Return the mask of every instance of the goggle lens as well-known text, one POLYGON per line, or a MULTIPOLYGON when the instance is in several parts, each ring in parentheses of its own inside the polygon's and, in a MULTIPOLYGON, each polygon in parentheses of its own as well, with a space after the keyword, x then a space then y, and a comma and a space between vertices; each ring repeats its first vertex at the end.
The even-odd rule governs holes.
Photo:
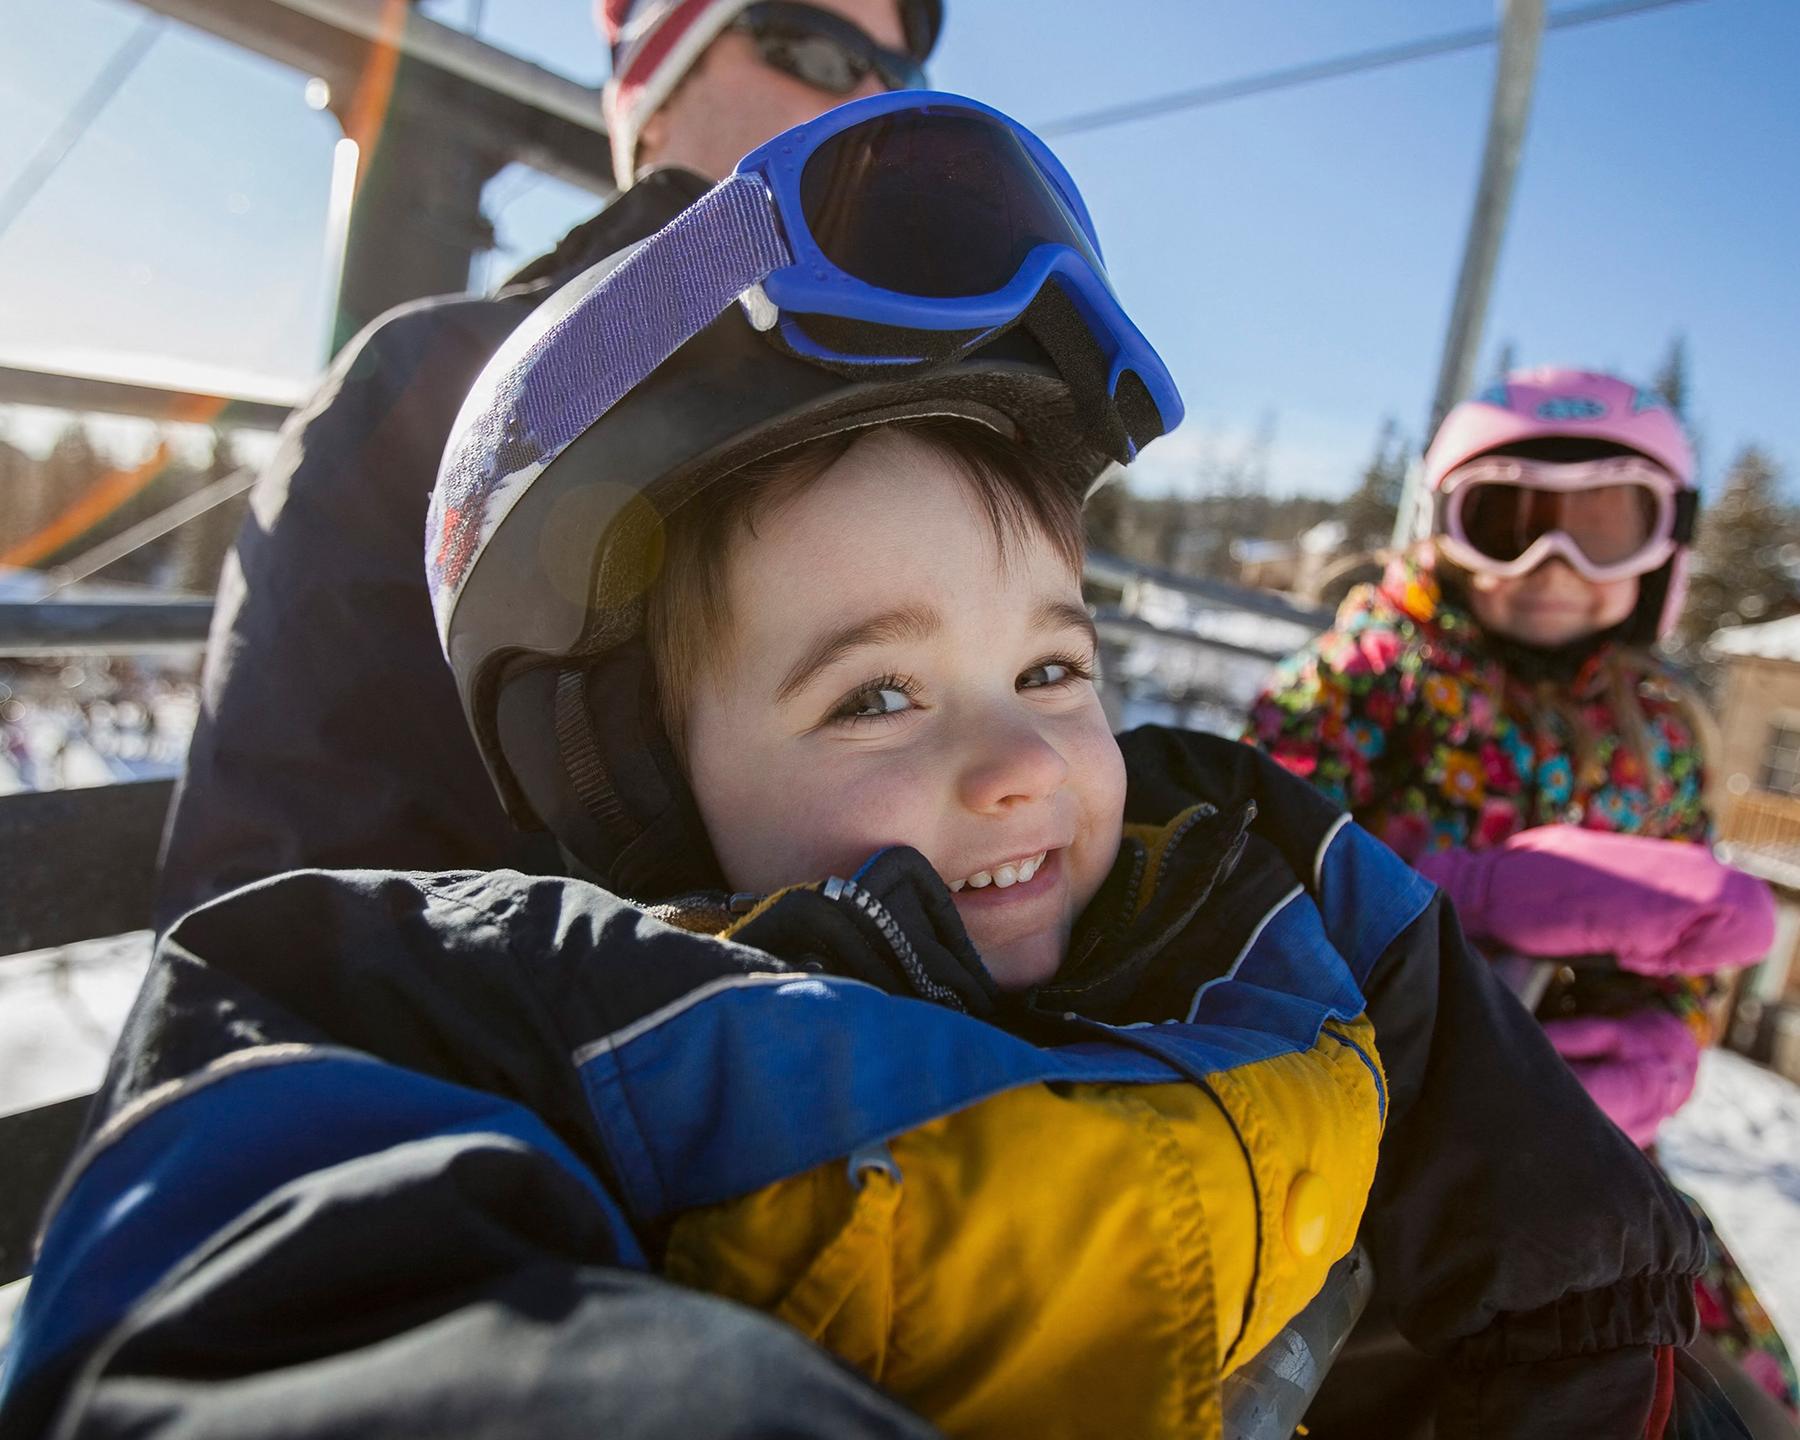
POLYGON ((1558 531, 1566 535, 1595 566, 1610 566, 1624 563, 1644 550, 1656 535, 1659 513, 1659 494, 1647 485, 1625 483, 1564 491, 1493 482, 1479 482, 1465 486, 1461 494, 1461 523, 1468 545, 1501 564, 1518 559, 1541 537, 1558 531))
POLYGON ((858 124, 822 142, 805 164, 800 183, 801 203, 811 237, 836 267, 872 286, 923 298, 967 298, 999 291, 1018 274, 1027 256, 1041 244, 1063 244, 1076 249, 1101 276, 1106 273, 1082 226, 1016 133, 984 116, 935 108, 931 112, 901 111, 858 124))

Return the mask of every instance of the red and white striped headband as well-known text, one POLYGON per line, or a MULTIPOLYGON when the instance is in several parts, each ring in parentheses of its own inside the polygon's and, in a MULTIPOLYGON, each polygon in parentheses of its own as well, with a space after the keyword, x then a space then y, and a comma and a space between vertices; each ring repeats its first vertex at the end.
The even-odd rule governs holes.
POLYGON ((629 187, 635 177, 637 143, 643 124, 668 98, 703 51, 753 0, 601 0, 601 20, 613 48, 613 75, 605 87, 604 100, 616 179, 621 188, 629 187))

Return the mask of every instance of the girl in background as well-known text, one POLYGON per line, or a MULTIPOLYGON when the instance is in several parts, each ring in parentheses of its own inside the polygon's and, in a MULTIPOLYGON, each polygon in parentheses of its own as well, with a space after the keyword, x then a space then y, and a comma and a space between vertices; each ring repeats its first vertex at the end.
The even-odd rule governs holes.
MULTIPOLYGON (((1450 895, 1471 938, 1492 952, 1562 959, 1606 954, 1617 964, 1563 970, 1537 1009, 1550 1037, 1596 1101, 1634 1140, 1652 1151, 1657 1126, 1691 1094, 1719 970, 1758 960, 1772 939, 1774 909, 1766 888, 1712 858, 1700 738, 1708 722, 1698 699, 1651 649, 1680 613, 1695 513, 1692 447, 1660 398, 1613 376, 1549 368, 1514 373, 1447 415, 1425 458, 1422 539, 1381 580, 1348 595, 1331 629, 1283 665, 1252 710, 1248 738, 1343 805, 1450 895)), ((1697 1292, 1704 1331, 1790 1414, 1796 1407, 1795 1369, 1763 1308, 1696 1205, 1713 1258, 1697 1292)))

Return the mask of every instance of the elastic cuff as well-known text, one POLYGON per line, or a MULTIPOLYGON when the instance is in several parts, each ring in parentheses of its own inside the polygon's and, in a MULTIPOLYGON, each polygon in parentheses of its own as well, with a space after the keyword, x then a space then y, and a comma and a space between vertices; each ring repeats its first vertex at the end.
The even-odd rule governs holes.
POLYGON ((1525 1312, 1501 1313, 1483 1331, 1463 1341, 1452 1351, 1455 1364, 1478 1370, 1556 1360, 1614 1350, 1687 1345, 1699 1330, 1692 1275, 1678 1273, 1634 1277, 1597 1289, 1569 1293, 1549 1305, 1525 1312))

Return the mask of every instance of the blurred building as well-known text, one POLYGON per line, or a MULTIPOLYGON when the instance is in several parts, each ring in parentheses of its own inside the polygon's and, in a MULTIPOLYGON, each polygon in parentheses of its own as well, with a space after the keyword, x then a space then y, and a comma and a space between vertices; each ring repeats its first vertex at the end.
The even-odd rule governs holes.
POLYGON ((1718 832, 1721 848, 1734 863, 1774 884, 1781 902, 1775 943, 1763 964, 1748 979, 1738 1005, 1731 1043, 1773 1063, 1791 1078, 1800 1079, 1800 895, 1800 616, 1718 631, 1711 645, 1721 663, 1718 832))
POLYGON ((1291 542, 1257 538, 1231 540, 1229 553, 1237 568, 1237 579, 1242 585, 1317 599, 1321 574, 1344 553, 1349 535, 1342 520, 1328 519, 1310 526, 1291 542))

